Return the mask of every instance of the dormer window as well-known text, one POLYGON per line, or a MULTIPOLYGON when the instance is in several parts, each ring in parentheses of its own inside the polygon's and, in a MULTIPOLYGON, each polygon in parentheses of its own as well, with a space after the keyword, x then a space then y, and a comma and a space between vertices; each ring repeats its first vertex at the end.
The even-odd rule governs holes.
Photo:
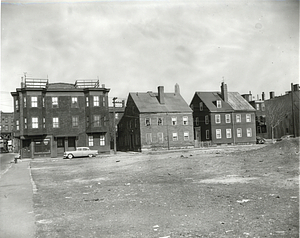
POLYGON ((221 108, 222 107, 221 100, 217 100, 216 102, 217 106, 217 108, 221 108))

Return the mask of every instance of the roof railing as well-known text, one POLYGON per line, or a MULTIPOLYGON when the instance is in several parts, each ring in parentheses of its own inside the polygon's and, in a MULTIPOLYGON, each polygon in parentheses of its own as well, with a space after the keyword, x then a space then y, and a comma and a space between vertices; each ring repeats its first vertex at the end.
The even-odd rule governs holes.
POLYGON ((47 88, 48 84, 48 79, 44 79, 30 78, 25 78, 25 82, 22 85, 22 87, 29 88, 47 88))
POLYGON ((75 88, 99 88, 99 80, 76 80, 75 85, 74 83, 75 88))

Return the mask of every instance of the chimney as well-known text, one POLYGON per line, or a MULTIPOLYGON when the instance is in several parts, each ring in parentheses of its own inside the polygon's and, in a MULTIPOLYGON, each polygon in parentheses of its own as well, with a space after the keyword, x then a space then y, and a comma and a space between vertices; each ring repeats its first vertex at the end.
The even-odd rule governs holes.
POLYGON ((164 92, 164 86, 159 86, 158 89, 158 100, 160 104, 164 104, 165 103, 164 92))
POLYGON ((105 88, 105 84, 102 84, 101 87, 104 88, 105 88))
POLYGON ((275 93, 276 92, 272 91, 270 93, 270 99, 274 98, 275 97, 275 93))
POLYGON ((299 91, 299 84, 295 84, 291 83, 291 89, 292 93, 294 91, 299 91))
POLYGON ((262 92, 262 101, 266 100, 265 99, 265 94, 266 93, 262 92))
POLYGON ((228 98, 227 85, 223 82, 222 81, 221 88, 221 93, 222 97, 225 102, 228 102, 228 98))
POLYGON ((180 94, 180 89, 178 84, 176 82, 175 87, 175 94, 180 94))
POLYGON ((125 107, 125 100, 122 100, 122 107, 125 107))

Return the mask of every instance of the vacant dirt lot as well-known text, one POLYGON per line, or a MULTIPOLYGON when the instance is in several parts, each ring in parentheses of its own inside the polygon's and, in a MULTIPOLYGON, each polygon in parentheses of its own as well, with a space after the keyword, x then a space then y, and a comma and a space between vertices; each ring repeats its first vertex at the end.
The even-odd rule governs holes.
POLYGON ((151 154, 129 153, 93 158, 80 158, 71 160, 55 159, 34 159, 31 164, 33 179, 36 185, 36 192, 34 196, 34 208, 36 216, 37 230, 36 237, 176 237, 299 237, 299 139, 289 139, 274 144, 259 146, 249 146, 175 152, 171 153, 155 153, 151 154))

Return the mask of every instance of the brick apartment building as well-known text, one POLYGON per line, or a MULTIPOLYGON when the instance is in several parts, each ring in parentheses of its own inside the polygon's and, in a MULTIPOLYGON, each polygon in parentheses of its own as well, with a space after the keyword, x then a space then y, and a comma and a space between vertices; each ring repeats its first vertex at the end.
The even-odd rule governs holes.
POLYGON ((221 88, 221 92, 196 92, 190 104, 190 106, 193 110, 194 130, 196 146, 203 144, 213 145, 230 144, 243 144, 256 143, 255 116, 255 110, 238 92, 228 92, 226 84, 222 83, 221 88))
POLYGON ((140 151, 147 150, 166 149, 183 148, 194 147, 192 111, 180 94, 179 87, 176 83, 175 88, 175 92, 171 93, 164 93, 164 86, 158 86, 158 93, 151 92, 143 93, 139 92, 133 93, 129 93, 124 115, 118 125, 118 150, 140 151))
POLYGON ((253 100, 253 97, 250 91, 249 94, 243 94, 242 97, 244 97, 255 110, 255 114, 256 130, 256 135, 263 138, 267 138, 268 133, 267 132, 266 114, 265 99, 265 95, 263 91, 262 96, 260 100, 257 96, 257 100, 253 100))
POLYGON ((12 138, 13 140, 12 134, 14 123, 14 116, 12 112, 4 112, 0 111, 0 147, 1 151, 5 151, 6 152, 11 151, 12 147, 12 138))
POLYGON ((21 88, 17 88, 16 91, 11 93, 14 100, 14 135, 16 143, 23 158, 27 157, 31 158, 45 156, 57 157, 63 155, 64 151, 68 150, 72 150, 80 146, 87 146, 100 152, 109 152, 110 149, 108 96, 109 89, 105 88, 105 85, 99 86, 99 80, 77 80, 75 84, 63 83, 49 83, 47 79, 31 79, 25 77, 25 82, 21 82, 21 88))

